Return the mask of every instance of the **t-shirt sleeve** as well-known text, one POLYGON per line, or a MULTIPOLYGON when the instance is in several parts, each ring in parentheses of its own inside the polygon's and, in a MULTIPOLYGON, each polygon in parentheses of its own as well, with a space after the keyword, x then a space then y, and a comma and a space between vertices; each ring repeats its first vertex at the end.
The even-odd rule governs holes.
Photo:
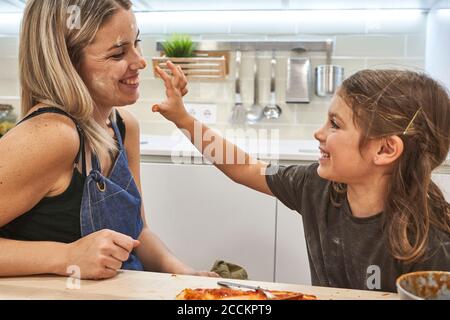
POLYGON ((291 209, 300 212, 301 208, 301 203, 303 188, 309 176, 310 166, 295 165, 291 166, 276 166, 270 165, 266 170, 266 180, 268 185, 274 196, 280 200, 285 205, 291 209))

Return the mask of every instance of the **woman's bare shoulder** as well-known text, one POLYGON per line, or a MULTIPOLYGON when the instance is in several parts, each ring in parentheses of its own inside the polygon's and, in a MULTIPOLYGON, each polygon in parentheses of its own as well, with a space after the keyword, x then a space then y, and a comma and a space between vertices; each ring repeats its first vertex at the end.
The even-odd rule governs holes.
MULTIPOLYGON (((80 145, 80 140, 76 126, 72 119, 62 114, 50 113, 44 113, 28 119, 10 130, 1 140, 0 147, 0 151, 4 148, 8 148, 11 152, 23 154, 30 156, 35 153, 47 158, 51 158, 56 157, 61 160, 67 157, 69 162, 73 162, 80 145)), ((29 159, 33 161, 39 159, 29 159)))
POLYGON ((29 210, 51 191, 63 175, 73 170, 74 163, 79 147, 79 137, 75 125, 71 119, 63 115, 46 113, 29 119, 16 126, 0 139, 0 185, 0 203, 7 202, 12 205, 0 212, 0 226, 14 219, 21 214, 29 210))

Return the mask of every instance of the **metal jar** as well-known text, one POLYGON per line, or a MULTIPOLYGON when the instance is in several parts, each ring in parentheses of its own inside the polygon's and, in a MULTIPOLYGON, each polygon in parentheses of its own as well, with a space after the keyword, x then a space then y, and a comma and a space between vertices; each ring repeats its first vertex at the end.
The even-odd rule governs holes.
POLYGON ((334 94, 336 90, 342 83, 344 76, 344 68, 340 66, 336 65, 320 65, 315 68, 316 92, 317 96, 324 97, 329 96, 334 94))

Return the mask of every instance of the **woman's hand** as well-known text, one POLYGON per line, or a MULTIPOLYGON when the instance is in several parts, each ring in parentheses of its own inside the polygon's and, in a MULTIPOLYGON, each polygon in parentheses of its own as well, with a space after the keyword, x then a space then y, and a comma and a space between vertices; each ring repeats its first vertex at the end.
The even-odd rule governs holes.
POLYGON ((113 277, 117 274, 117 270, 122 267, 122 263, 128 260, 130 252, 141 243, 137 240, 135 240, 128 236, 111 230, 102 230, 91 234, 79 240, 68 245, 67 263, 67 267, 72 266, 77 266, 80 270, 82 279, 104 279, 113 277))
POLYGON ((166 119, 175 123, 176 123, 185 117, 189 115, 185 109, 182 97, 188 93, 187 84, 187 80, 180 66, 175 66, 171 61, 167 61, 167 65, 171 71, 173 76, 168 75, 165 71, 158 67, 156 67, 156 71, 161 78, 163 79, 166 90, 167 99, 163 103, 156 104, 152 107, 152 111, 161 113, 166 119))

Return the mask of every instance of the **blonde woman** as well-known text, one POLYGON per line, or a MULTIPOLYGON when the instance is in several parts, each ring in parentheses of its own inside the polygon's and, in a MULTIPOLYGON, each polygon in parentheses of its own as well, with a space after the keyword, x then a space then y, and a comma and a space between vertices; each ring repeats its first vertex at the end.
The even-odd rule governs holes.
MULTIPOLYGON (((174 257, 147 225, 141 199, 139 163, 139 124, 132 115, 119 107, 135 103, 139 96, 139 72, 146 67, 139 45, 139 33, 130 0, 28 0, 23 19, 20 43, 20 73, 23 120, 0 141, 0 276, 17 276, 37 274, 50 274, 67 275, 72 266, 78 266, 83 279, 110 278, 117 274, 118 268, 210 276, 218 276, 209 272, 197 272, 174 257)), ((179 85, 182 93, 187 94, 186 83, 185 78, 179 85)))

